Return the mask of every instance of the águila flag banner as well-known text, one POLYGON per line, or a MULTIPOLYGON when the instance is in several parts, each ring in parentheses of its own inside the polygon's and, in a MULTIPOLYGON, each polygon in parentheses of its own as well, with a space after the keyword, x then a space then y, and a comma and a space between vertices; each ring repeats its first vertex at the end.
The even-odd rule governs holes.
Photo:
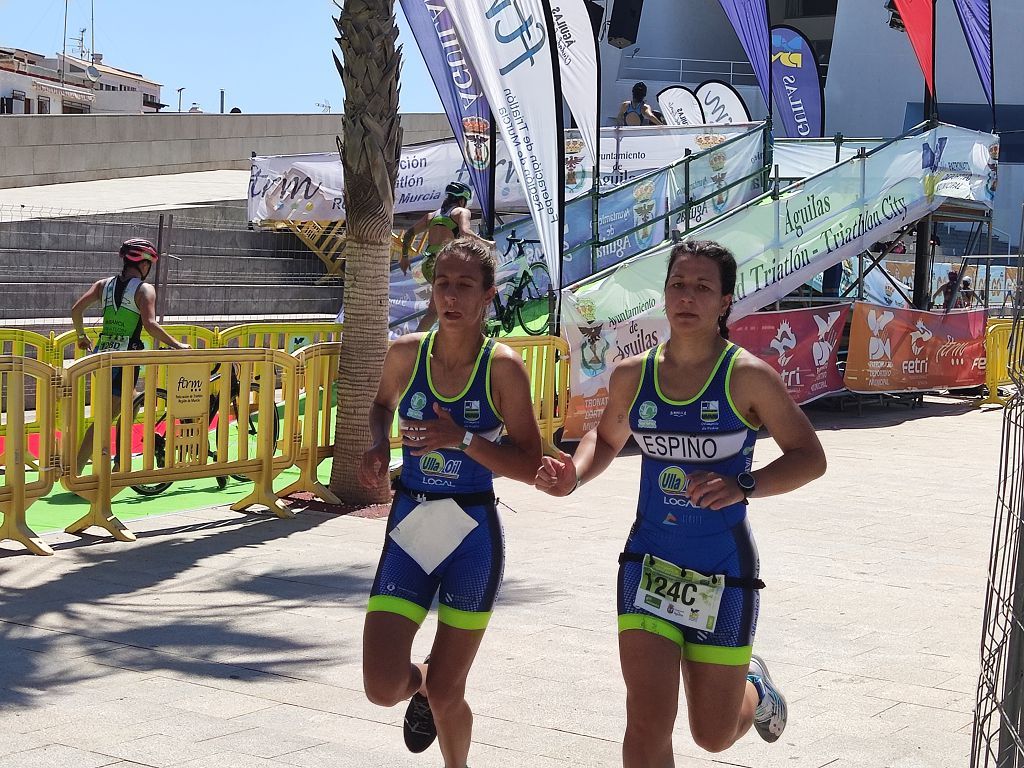
POLYGON ((771 109, 769 50, 769 29, 767 0, 720 0, 721 5, 731 22, 739 38, 743 48, 754 70, 766 104, 771 109))
POLYGON ((985 93, 994 111, 994 93, 992 50, 991 0, 954 0, 954 4, 985 93))
POLYGON ((600 120, 598 114, 599 61, 596 40, 584 0, 550 0, 563 94, 580 132, 580 137, 593 158, 598 156, 600 120))
POLYGON ((494 171, 494 165, 490 156, 491 110, 481 87, 473 65, 464 52, 452 22, 448 7, 449 0, 400 0, 403 10, 443 105, 454 135, 463 153, 469 178, 449 179, 469 183, 475 191, 475 201, 479 202, 484 223, 490 221, 492 208, 490 176, 494 171))
POLYGON ((818 138, 824 134, 824 102, 822 86, 815 54, 809 41, 800 31, 785 25, 779 25, 771 28, 771 46, 772 88, 777 109, 777 115, 788 138, 818 138))
POLYGON ((904 392, 979 386, 985 382, 986 353, 985 346, 986 309, 954 311, 948 313, 913 310, 857 302, 853 313, 845 378, 847 388, 855 392, 904 392))
POLYGON ((686 87, 679 85, 675 85, 665 88, 657 94, 658 107, 665 117, 667 125, 703 125, 706 121, 699 102, 695 94, 686 87))
POLYGON ((497 124, 525 193, 553 284, 558 285, 561 271, 562 223, 564 204, 564 142, 556 140, 563 135, 562 93, 553 25, 548 0, 459 0, 449 5, 449 11, 464 49, 475 66, 483 90, 493 108, 497 124))
POLYGON ((904 25, 914 51, 923 72, 928 90, 935 96, 934 77, 934 0, 895 0, 896 6, 904 25))

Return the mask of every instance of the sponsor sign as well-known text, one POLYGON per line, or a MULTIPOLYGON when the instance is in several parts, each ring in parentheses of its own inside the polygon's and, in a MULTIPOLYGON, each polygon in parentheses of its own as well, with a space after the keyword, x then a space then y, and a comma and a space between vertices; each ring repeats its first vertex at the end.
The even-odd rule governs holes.
POLYGON ((209 407, 210 366, 204 363, 172 365, 168 367, 167 381, 168 412, 175 419, 198 419, 208 415, 209 407))
POLYGON ((986 310, 952 311, 948 313, 900 309, 858 302, 854 305, 845 378, 846 388, 856 392, 905 392, 978 386, 985 382, 985 340, 986 310))
POLYGON ((845 390, 843 378, 838 368, 838 349, 850 310, 850 305, 844 304, 816 308, 771 312, 760 312, 749 315, 730 326, 730 339, 769 364, 780 374, 793 400, 799 405, 845 390))
POLYGON ((675 85, 664 89, 657 94, 657 99, 660 110, 664 116, 668 125, 702 125, 707 122, 697 96, 689 89, 680 85, 675 85))
POLYGON ((562 142, 550 138, 562 136, 561 89, 558 67, 555 62, 554 26, 549 14, 551 5, 541 0, 466 0, 451 4, 449 11, 465 51, 476 66, 482 89, 491 104, 500 134, 511 157, 513 167, 526 194, 527 206, 534 221, 552 279, 558 282, 561 265, 561 225, 564 203, 564 148, 562 142))
POLYGON ((744 101, 740 95, 730 84, 717 80, 709 80, 701 84, 696 91, 697 98, 707 124, 730 124, 749 123, 751 118, 744 101))

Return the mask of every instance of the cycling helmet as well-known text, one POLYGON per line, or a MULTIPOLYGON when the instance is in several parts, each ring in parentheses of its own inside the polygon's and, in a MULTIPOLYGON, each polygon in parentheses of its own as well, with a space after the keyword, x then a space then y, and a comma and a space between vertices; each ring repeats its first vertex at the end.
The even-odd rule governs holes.
POLYGON ((450 182, 447 186, 445 191, 447 195, 451 196, 464 198, 468 203, 472 198, 472 189, 467 185, 461 182, 450 182))
POLYGON ((158 253, 154 245, 148 240, 141 238, 132 238, 123 242, 120 248, 119 253, 122 258, 129 261, 137 263, 145 261, 154 262, 158 261, 158 253))

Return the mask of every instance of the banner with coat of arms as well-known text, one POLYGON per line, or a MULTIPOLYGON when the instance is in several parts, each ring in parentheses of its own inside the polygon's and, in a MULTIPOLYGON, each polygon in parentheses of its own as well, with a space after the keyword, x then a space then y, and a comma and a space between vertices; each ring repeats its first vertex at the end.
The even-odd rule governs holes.
MULTIPOLYGON (((671 210, 682 208, 688 200, 704 200, 690 208, 689 223, 691 228, 743 204, 762 193, 760 178, 755 177, 735 186, 730 186, 763 166, 763 138, 760 132, 754 132, 729 142, 722 134, 708 134, 695 137, 701 154, 690 161, 688 169, 681 164, 669 171, 669 206, 671 210)), ((675 216, 675 223, 685 225, 685 210, 675 216)))
POLYGON ((454 28, 447 4, 449 0, 400 0, 403 10, 440 98, 457 142, 461 148, 469 178, 469 182, 474 189, 485 221, 489 221, 494 202, 490 199, 490 177, 494 170, 490 160, 491 110, 472 61, 464 52, 454 28))

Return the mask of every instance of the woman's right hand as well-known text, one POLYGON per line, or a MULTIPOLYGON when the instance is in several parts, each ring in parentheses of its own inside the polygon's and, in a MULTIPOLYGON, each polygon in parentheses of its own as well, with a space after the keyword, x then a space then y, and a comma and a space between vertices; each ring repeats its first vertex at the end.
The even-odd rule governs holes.
POLYGON ((537 489, 556 497, 563 497, 569 495, 577 486, 577 471, 571 455, 560 451, 560 458, 554 458, 547 456, 542 457, 542 462, 536 474, 534 484, 537 489))
POLYGON ((357 472, 357 477, 361 485, 367 488, 374 488, 387 477, 389 470, 390 450, 388 445, 383 446, 375 445, 363 453, 357 472))

